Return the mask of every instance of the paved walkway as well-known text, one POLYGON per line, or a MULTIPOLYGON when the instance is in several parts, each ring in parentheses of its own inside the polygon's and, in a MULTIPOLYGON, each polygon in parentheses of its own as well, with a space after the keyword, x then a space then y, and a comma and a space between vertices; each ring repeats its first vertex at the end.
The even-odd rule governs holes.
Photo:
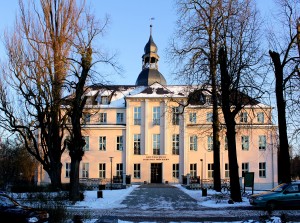
POLYGON ((109 210, 107 213, 103 213, 102 216, 97 223, 118 222, 118 219, 126 221, 139 222, 183 222, 181 221, 190 222, 224 222, 249 220, 250 219, 258 221, 260 215, 264 214, 264 212, 259 210, 255 210, 248 207, 246 208, 212 208, 201 206, 202 205, 178 188, 167 184, 145 184, 137 188, 129 195, 126 198, 122 203, 126 207, 109 210))

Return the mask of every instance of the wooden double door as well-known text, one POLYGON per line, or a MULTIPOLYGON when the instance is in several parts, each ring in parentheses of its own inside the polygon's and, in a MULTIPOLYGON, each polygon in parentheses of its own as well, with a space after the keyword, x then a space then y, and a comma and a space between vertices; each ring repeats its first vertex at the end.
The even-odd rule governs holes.
POLYGON ((151 183, 162 183, 162 163, 151 163, 151 183))

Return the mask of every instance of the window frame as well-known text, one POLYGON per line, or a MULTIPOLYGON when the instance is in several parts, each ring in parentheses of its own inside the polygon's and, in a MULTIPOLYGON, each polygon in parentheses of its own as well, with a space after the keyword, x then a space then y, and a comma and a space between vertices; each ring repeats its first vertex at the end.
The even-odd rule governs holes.
POLYGON ((190 138, 190 151, 197 151, 198 149, 198 139, 197 135, 191 135, 190 138))
POLYGON ((139 105, 138 107, 134 107, 134 125, 141 125, 141 108, 139 105))
POLYGON ((242 135, 241 138, 241 142, 242 150, 245 151, 249 151, 249 136, 247 135, 242 135))
POLYGON ((179 110, 179 107, 173 107, 172 110, 172 125, 179 125, 179 118, 180 120, 179 116, 180 114, 179 110))
POLYGON ((66 178, 70 178, 71 167, 71 163, 70 162, 66 162, 65 165, 65 176, 66 178))
POLYGON ((86 162, 82 163, 82 178, 89 178, 89 163, 84 163, 86 162))
POLYGON ((207 174, 209 175, 207 175, 209 179, 212 179, 214 176, 214 167, 213 163, 208 163, 207 165, 208 169, 207 167, 207 174))
POLYGON ((105 179, 106 177, 106 163, 99 163, 98 168, 99 166, 99 178, 101 179, 105 179))
POLYGON ((83 136, 84 140, 85 140, 85 144, 83 148, 83 151, 89 151, 90 147, 89 149, 89 136, 83 136))
POLYGON ((259 146, 259 150, 266 150, 267 142, 266 135, 259 135, 259 139, 258 142, 259 146))
POLYGON ((241 170, 242 172, 242 176, 245 176, 245 173, 249 172, 249 162, 245 162, 247 163, 242 163, 242 165, 240 166, 242 166, 241 170))
POLYGON ((172 164, 172 177, 176 179, 179 179, 179 163, 174 163, 176 164, 172 164))
POLYGON ((208 112, 207 114, 206 112, 206 122, 212 123, 213 121, 213 113, 212 112, 208 112))
POLYGON ((241 112, 240 115, 240 123, 248 123, 248 113, 246 112, 241 112))
POLYGON ((156 106, 152 108, 152 119, 153 125, 160 125, 160 106, 156 106))
POLYGON ((153 155, 160 155, 160 134, 153 134, 152 137, 152 149, 153 155))
POLYGON ((225 163, 224 168, 224 177, 225 179, 229 179, 230 178, 229 163, 225 163))
POLYGON ((136 179, 141 179, 141 164, 139 163, 134 163, 134 174, 133 178, 136 179))
POLYGON ((207 151, 211 152, 212 150, 213 152, 213 137, 211 136, 207 136, 207 151))
POLYGON ((259 162, 259 178, 266 178, 266 162, 259 162))
POLYGON ((178 134, 173 134, 172 137, 172 155, 179 155, 179 151, 180 139, 180 135, 178 134))
POLYGON ((107 124, 107 113, 106 112, 103 112, 99 113, 99 124, 107 124))
POLYGON ((197 163, 190 163, 190 176, 193 177, 197 177, 197 163))
POLYGON ((106 136, 99 136, 99 151, 106 151, 106 136))
POLYGON ((116 176, 121 177, 123 176, 123 163, 117 163, 116 166, 116 176))
POLYGON ((123 151, 123 138, 124 138, 122 134, 121 136, 117 136, 116 141, 116 150, 119 151, 123 151))
POLYGON ((119 124, 124 124, 124 113, 118 112, 116 114, 116 123, 119 124))
POLYGON ((264 112, 258 112, 257 115, 257 122, 260 123, 264 123, 265 121, 264 112))
POLYGON ((133 143, 134 155, 141 155, 141 134, 134 134, 133 139, 133 143))
POLYGON ((196 124, 197 122, 197 114, 198 113, 193 112, 189 113, 189 122, 192 124, 196 124))

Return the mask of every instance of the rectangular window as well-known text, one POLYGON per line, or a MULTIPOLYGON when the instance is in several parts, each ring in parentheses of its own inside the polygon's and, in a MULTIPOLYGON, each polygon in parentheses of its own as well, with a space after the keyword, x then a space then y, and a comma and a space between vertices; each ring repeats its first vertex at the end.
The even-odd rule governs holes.
POLYGON ((242 163, 242 177, 244 177, 246 172, 249 172, 249 163, 242 163))
POLYGON ((193 177, 197 177, 197 165, 195 162, 194 164, 190 164, 190 176, 193 177))
POLYGON ((227 163, 225 163, 225 178, 229 178, 230 177, 229 172, 230 174, 229 168, 229 164, 227 163))
POLYGON ((89 124, 90 122, 91 114, 85 113, 83 115, 83 123, 85 124, 89 124))
POLYGON ((88 151, 89 149, 89 136, 83 136, 83 137, 85 141, 85 146, 83 148, 84 151, 88 151))
POLYGON ((249 136, 241 136, 242 150, 249 150, 249 136))
POLYGON ((106 149, 106 136, 100 136, 99 139, 99 150, 101 151, 105 151, 106 149))
POLYGON ((265 150, 266 148, 266 136, 264 135, 260 135, 259 138, 259 150, 265 150))
POLYGON ((134 178, 136 179, 140 179, 141 177, 141 164, 134 164, 134 178))
POLYGON ((153 125, 160 125, 160 107, 153 107, 153 125))
POLYGON ((117 118, 116 116, 117 124, 124 124, 124 113, 117 113, 117 118))
POLYGON ((196 113, 190 113, 189 116, 189 122, 193 124, 196 124, 197 120, 196 113))
POLYGON ((179 164, 173 164, 172 167, 172 174, 173 178, 179 179, 179 164))
POLYGON ((141 107, 134 107, 134 125, 141 125, 141 107))
POLYGON ((172 154, 175 155, 179 155, 179 134, 173 134, 172 137, 172 154))
POLYGON ((211 105, 212 103, 212 97, 210 95, 206 95, 205 97, 206 103, 207 105, 211 105))
POLYGON ((66 178, 70 178, 71 164, 72 163, 66 163, 66 169, 65 176, 66 178))
POLYGON ((224 141, 224 143, 225 145, 224 144, 225 150, 228 150, 228 140, 226 135, 224 138, 225 143, 224 141))
POLYGON ((104 163, 99 163, 99 178, 104 179, 106 178, 106 164, 104 163))
POLYGON ((104 105, 108 104, 109 100, 108 101, 108 96, 101 96, 101 102, 100 103, 104 105))
POLYGON ((257 115, 257 122, 260 123, 264 123, 264 113, 262 112, 258 112, 257 115))
POLYGON ((195 135, 191 136, 190 137, 190 150, 197 151, 197 136, 195 135))
POLYGON ((266 178, 266 163, 264 162, 260 162, 259 165, 259 177, 262 178, 266 178))
POLYGON ((247 112, 241 112, 240 115, 240 122, 243 123, 247 123, 248 121, 248 116, 247 112))
POLYGON ((213 122, 213 114, 214 113, 210 112, 206 114, 206 122, 213 122))
POLYGON ((208 171, 208 178, 213 178, 213 173, 214 167, 213 163, 208 163, 208 169, 207 167, 208 171))
POLYGON ((99 113, 99 123, 102 124, 106 124, 107 122, 107 113, 99 113))
POLYGON ((117 136, 117 149, 118 151, 122 151, 123 149, 123 136, 117 136))
POLYGON ((160 134, 153 134, 153 154, 156 155, 160 155, 160 134))
POLYGON ((140 155, 141 153, 140 144, 141 146, 141 135, 139 134, 134 134, 134 154, 136 155, 140 155))
POLYGON ((208 151, 212 151, 213 149, 213 137, 212 136, 208 136, 207 139, 207 149, 208 151))
POLYGON ((82 163, 82 178, 89 178, 89 163, 82 163))
POLYGON ((121 176, 122 178, 123 174, 123 163, 117 163, 116 166, 116 176, 121 176))
POLYGON ((179 107, 176 107, 172 108, 172 124, 175 125, 179 125, 179 107))

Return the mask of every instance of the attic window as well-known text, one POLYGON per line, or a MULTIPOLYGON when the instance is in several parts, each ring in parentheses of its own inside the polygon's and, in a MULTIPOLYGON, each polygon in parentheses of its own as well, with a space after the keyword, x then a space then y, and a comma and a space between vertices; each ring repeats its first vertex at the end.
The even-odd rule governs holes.
POLYGON ((108 98, 108 96, 101 96, 100 104, 102 104, 107 105, 109 101, 108 98))
POLYGON ((209 95, 207 95, 205 96, 206 104, 211 105, 212 103, 212 97, 209 95))

